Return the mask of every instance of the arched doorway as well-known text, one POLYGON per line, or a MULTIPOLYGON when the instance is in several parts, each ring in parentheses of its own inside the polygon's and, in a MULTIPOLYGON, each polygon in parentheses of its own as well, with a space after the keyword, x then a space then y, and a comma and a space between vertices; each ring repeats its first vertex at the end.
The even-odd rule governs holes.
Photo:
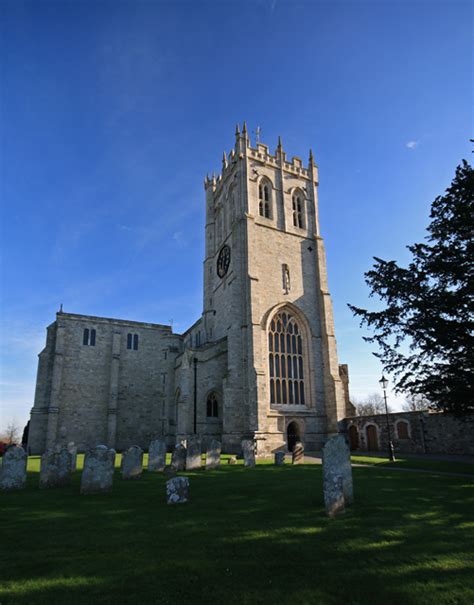
POLYGON ((358 431, 356 427, 357 426, 352 425, 349 429, 349 433, 350 449, 351 451, 356 450, 359 448, 359 438, 358 431))
POLYGON ((377 429, 375 425, 368 425, 366 428, 367 443, 368 451, 379 451, 378 440, 377 429))
POLYGON ((287 439, 288 449, 291 453, 293 451, 295 444, 301 440, 299 427, 297 423, 293 421, 294 422, 290 422, 287 428, 287 439))

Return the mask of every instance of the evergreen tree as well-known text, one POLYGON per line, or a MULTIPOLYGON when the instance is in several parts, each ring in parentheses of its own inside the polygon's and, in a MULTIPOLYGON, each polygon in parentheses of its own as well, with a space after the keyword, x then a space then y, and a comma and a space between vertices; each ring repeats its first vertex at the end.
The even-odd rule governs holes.
POLYGON ((423 395, 440 410, 462 413, 474 410, 473 390, 474 286, 473 255, 474 169, 465 161, 458 167, 454 180, 444 196, 437 197, 432 204, 428 229, 427 242, 408 246, 412 259, 407 268, 400 267, 396 261, 386 261, 376 257, 373 269, 364 275, 372 295, 376 295, 385 303, 385 310, 371 311, 348 305, 353 313, 361 319, 361 324, 374 330, 374 335, 364 340, 378 344, 378 352, 374 353, 382 362, 384 371, 391 373, 395 379, 395 390, 413 395, 423 395))

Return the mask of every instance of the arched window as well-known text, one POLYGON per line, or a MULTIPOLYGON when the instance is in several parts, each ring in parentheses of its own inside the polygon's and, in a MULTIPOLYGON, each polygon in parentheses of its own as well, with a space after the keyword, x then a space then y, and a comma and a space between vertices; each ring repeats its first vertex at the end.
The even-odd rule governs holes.
POLYGON ((299 228, 304 228, 304 201, 303 194, 299 191, 297 191, 293 194, 292 199, 293 221, 293 225, 299 228))
POLYGON ((128 335, 127 333, 127 349, 132 350, 138 350, 138 335, 129 333, 128 335))
POLYGON ((282 404, 305 405, 303 358, 303 335, 297 320, 291 312, 283 310, 276 314, 271 322, 268 335, 269 356, 270 400, 271 404, 282 404))
POLYGON ((218 400, 216 394, 213 392, 208 395, 207 400, 207 417, 212 418, 217 418, 219 414, 218 413, 218 400))
POLYGON ((267 218, 271 218, 271 186, 269 182, 264 181, 259 184, 259 215, 267 218))
POLYGON ((88 346, 95 346, 96 340, 96 331, 95 329, 91 329, 85 328, 83 332, 83 345, 88 346))
POLYGON ((403 420, 399 420, 396 425, 397 432, 397 436, 398 440, 409 439, 409 426, 408 422, 403 420))

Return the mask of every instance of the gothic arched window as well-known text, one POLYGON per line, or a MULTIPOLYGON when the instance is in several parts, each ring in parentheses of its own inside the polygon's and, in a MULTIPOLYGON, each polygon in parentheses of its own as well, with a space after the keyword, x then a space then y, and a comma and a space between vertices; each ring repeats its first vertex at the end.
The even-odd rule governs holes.
POLYGON ((305 405, 304 381, 303 338, 302 330, 293 314, 285 309, 275 315, 270 324, 268 335, 269 359, 270 391, 270 404, 282 404, 305 405))
POLYGON ((212 392, 208 395, 207 400, 207 417, 211 417, 216 418, 218 417, 218 401, 216 393, 212 392))
POLYGON ((262 181, 259 185, 259 215, 267 218, 271 218, 271 187, 270 183, 266 181, 262 181))
POLYGON ((297 191, 293 194, 292 199, 293 221, 293 225, 299 228, 304 228, 304 201, 303 194, 299 191, 297 191))

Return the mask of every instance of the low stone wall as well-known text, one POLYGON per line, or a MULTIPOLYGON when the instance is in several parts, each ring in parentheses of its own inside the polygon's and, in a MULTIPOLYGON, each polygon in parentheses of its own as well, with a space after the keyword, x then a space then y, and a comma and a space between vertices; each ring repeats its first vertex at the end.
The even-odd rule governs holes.
MULTIPOLYGON (((396 453, 474 455, 474 413, 459 417, 452 414, 420 412, 399 412, 389 414, 389 422, 392 439, 396 453)), ((380 414, 371 416, 361 416, 344 419, 344 428, 348 433, 351 450, 368 451, 388 451, 388 436, 386 414, 380 414)))

